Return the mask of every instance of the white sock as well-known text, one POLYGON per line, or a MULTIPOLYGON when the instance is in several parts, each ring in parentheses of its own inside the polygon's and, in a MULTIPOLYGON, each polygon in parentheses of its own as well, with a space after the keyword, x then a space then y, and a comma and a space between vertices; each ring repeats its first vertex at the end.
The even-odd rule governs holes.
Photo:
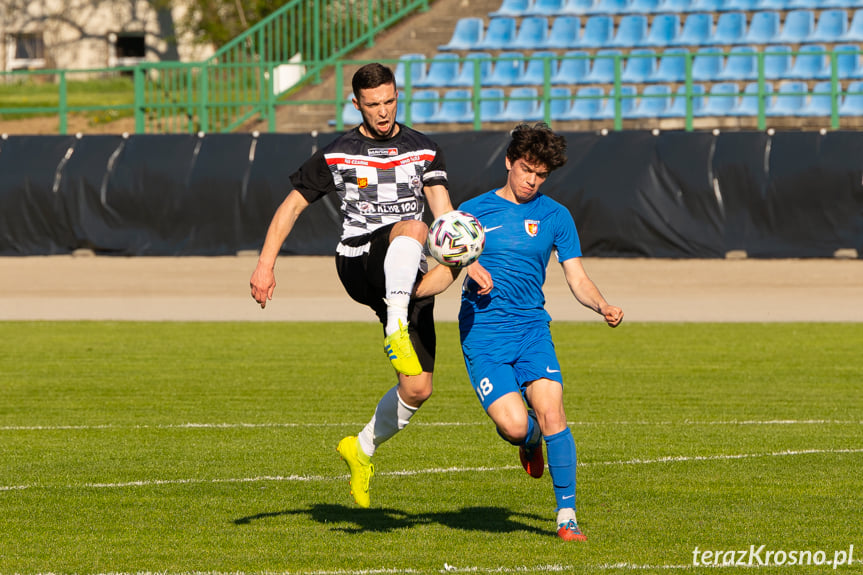
POLYGON ((365 426, 358 436, 359 445, 363 452, 370 456, 374 455, 376 448, 393 436, 407 425, 418 408, 410 407, 402 401, 398 394, 398 386, 393 386, 381 399, 370 422, 365 426))
POLYGON ((407 322, 408 307, 420 265, 423 247, 421 243, 411 237, 403 236, 397 236, 389 245, 384 261, 385 285, 386 291, 385 302, 387 306, 387 321, 385 327, 385 334, 390 335, 399 329, 399 319, 405 326, 407 322))
POLYGON ((575 521, 577 524, 576 516, 574 508, 559 508, 557 516, 557 524, 560 525, 567 523, 571 520, 575 521))

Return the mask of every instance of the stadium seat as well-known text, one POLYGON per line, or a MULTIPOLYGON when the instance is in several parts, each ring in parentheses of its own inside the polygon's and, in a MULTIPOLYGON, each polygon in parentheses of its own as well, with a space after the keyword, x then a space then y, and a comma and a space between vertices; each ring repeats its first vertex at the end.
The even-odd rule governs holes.
POLYGON ((584 83, 599 84, 609 84, 614 82, 615 76, 616 62, 620 62, 621 69, 623 64, 622 51, 614 49, 606 49, 597 51, 590 69, 584 79, 584 83))
POLYGON ((348 101, 343 105, 342 114, 342 120, 346 128, 362 123, 363 121, 360 111, 355 108, 351 99, 353 94, 347 94, 348 101))
POLYGON ((452 36, 448 44, 439 46, 438 50, 470 50, 475 49, 483 37, 484 23, 482 19, 477 17, 460 18, 456 23, 452 36))
POLYGON ((808 88, 805 82, 795 81, 786 81, 780 83, 775 93, 775 96, 771 104, 766 111, 766 116, 798 116, 806 103, 808 92, 808 88))
POLYGON ((691 72, 693 81, 698 82, 710 82, 715 80, 719 75, 724 66, 724 49, 717 47, 707 47, 699 50, 694 55, 691 72))
POLYGON ((516 36, 517 30, 517 23, 515 18, 504 17, 491 19, 483 38, 474 48, 481 50, 504 50, 509 48, 512 44, 516 36))
POLYGON ((825 8, 851 8, 859 5, 859 0, 823 0, 822 7, 825 8))
POLYGON ((827 50, 824 45, 815 44, 801 46, 786 77, 792 79, 808 80, 829 77, 830 71, 826 54, 827 50))
POLYGON ((663 0, 663 1, 658 11, 673 13, 684 13, 692 11, 692 6, 693 0, 663 0))
POLYGON ((759 9, 762 10, 773 10, 782 11, 787 10, 789 0, 762 0, 759 9))
POLYGON ((754 11, 760 9, 761 0, 726 0, 725 4, 719 9, 729 11, 754 11))
POLYGON ((584 79, 587 75, 590 69, 591 62, 589 53, 585 51, 570 51, 565 53, 561 59, 557 73, 552 79, 552 84, 580 84, 585 83, 584 79))
POLYGON ((559 16, 553 19, 549 33, 543 48, 546 49, 570 49, 576 47, 579 42, 581 27, 581 21, 579 16, 559 16))
POLYGON ((792 65, 791 47, 786 45, 765 46, 763 58, 764 58, 764 71, 765 79, 770 80, 782 79, 787 77, 792 65))
POLYGON ((589 13, 592 14, 597 14, 612 15, 625 13, 628 6, 631 0, 596 0, 589 13))
POLYGON ((643 45, 646 40, 648 33, 648 21, 646 15, 640 14, 628 14, 621 17, 616 32, 607 46, 625 48, 629 48, 643 45))
POLYGON ((728 115, 737 116, 759 116, 759 101, 763 99, 763 104, 765 111, 770 104, 772 97, 773 87, 771 83, 765 83, 764 88, 765 93, 763 98, 759 98, 759 85, 756 81, 746 85, 743 93, 738 102, 737 106, 730 111, 728 115))
POLYGON ((595 4, 595 0, 567 0, 564 4, 561 10, 561 15, 585 15, 590 13, 595 4))
POLYGON ((744 43, 757 45, 764 44, 773 43, 781 28, 781 22, 779 12, 775 11, 758 11, 753 14, 748 29, 743 39, 744 43))
MULTIPOLYGON (((687 115, 687 107, 686 86, 684 85, 679 87, 671 103, 666 112, 665 117, 685 118, 687 115)), ((697 84, 692 86, 692 113, 693 117, 698 116, 700 111, 704 105, 704 99, 705 89, 703 85, 697 84)))
POLYGON ((690 10, 704 12, 717 12, 721 10, 726 0, 692 0, 690 10))
POLYGON ((558 72, 559 62, 556 53, 549 51, 536 51, 526 56, 526 65, 523 74, 513 82, 518 85, 543 85, 545 80, 545 71, 546 61, 549 65, 549 78, 553 80, 558 72))
POLYGON ((439 53, 434 56, 430 62, 427 74, 421 81, 415 82, 415 87, 445 87, 454 86, 459 72, 459 59, 458 55, 450 53, 439 53))
MULTIPOLYGON (((823 81, 815 84, 810 94, 808 103, 804 106, 800 112, 800 116, 815 117, 830 117, 832 114, 832 105, 833 101, 832 90, 832 81, 823 81)), ((838 102, 841 102, 841 97, 837 95, 837 110, 838 108, 838 102)), ((841 93, 841 85, 837 88, 841 93)))
POLYGON ((644 42, 644 46, 663 47, 670 46, 674 44, 681 31, 681 22, 679 14, 658 14, 653 17, 649 32, 644 42))
POLYGON ((629 13, 650 14, 657 14, 662 3, 662 0, 633 0, 625 7, 625 11, 629 13))
POLYGON ((460 69, 459 74, 455 79, 453 83, 454 86, 474 86, 475 82, 475 74, 479 72, 479 86, 483 85, 491 74, 493 67, 491 53, 481 52, 474 52, 467 55, 460 69))
POLYGON ((480 115, 481 122, 495 122, 504 121, 503 115, 506 106, 505 91, 501 88, 485 88, 480 91, 480 101, 479 105, 480 115))
POLYGON ((543 49, 548 37, 548 18, 539 16, 526 17, 522 19, 515 38, 513 42, 507 47, 508 49, 535 50, 543 49))
POLYGON ((565 0, 535 0, 530 9, 526 11, 525 15, 544 16, 553 16, 564 13, 563 11, 565 0))
POLYGON ((578 89, 573 100, 572 105, 569 110, 560 120, 589 120, 598 118, 604 99, 605 92, 603 88, 596 86, 587 86, 578 89))
POLYGON ((787 9, 818 9, 822 7, 823 0, 787 0, 787 9))
POLYGON ((861 50, 859 46, 854 44, 840 44, 834 46, 833 50, 835 55, 838 75, 838 79, 858 79, 863 78, 863 68, 861 64, 860 56, 861 50))
POLYGON ((814 11, 808 10, 795 10, 787 13, 780 31, 776 38, 776 42, 787 44, 797 44, 807 42, 814 29, 815 21, 814 11))
POLYGON ((855 10, 847 31, 841 40, 843 42, 854 42, 863 43, 863 8, 855 10))
POLYGON ((617 101, 619 98, 620 104, 620 117, 623 118, 631 117, 635 109, 636 103, 637 91, 635 87, 631 85, 621 85, 619 97, 615 94, 614 89, 610 90, 597 116, 598 119, 614 119, 617 114, 617 101))
POLYGON ((489 12, 488 16, 491 18, 502 17, 520 17, 526 14, 531 6, 533 0, 502 0, 500 7, 495 11, 489 12))
POLYGON ((448 123, 453 122, 458 123, 469 122, 473 122, 473 115, 471 99, 471 91, 464 89, 458 89, 445 92, 440 105, 436 114, 429 119, 429 123, 448 123))
POLYGON ((713 19, 712 14, 706 13, 693 13, 687 15, 683 23, 683 27, 674 44, 685 46, 701 46, 709 44, 713 33, 713 19))
POLYGON ((506 103, 505 108, 500 117, 502 121, 518 122, 526 120, 537 120, 541 118, 541 108, 537 89, 533 87, 520 87, 512 90, 510 93, 506 103))
POLYGON ((846 90, 846 94, 843 99, 839 111, 840 116, 863 116, 863 82, 860 81, 850 82, 846 90))
MULTIPOLYGON (((413 92, 413 96, 410 108, 411 112, 411 123, 426 123, 438 113, 440 107, 439 94, 436 90, 418 90, 413 92)), ((399 111, 405 108, 407 106, 399 106, 399 111)))
POLYGON ((670 86, 666 84, 659 84, 646 86, 643 90, 635 108, 632 113, 632 117, 637 118, 654 118, 663 117, 671 103, 671 95, 672 91, 670 86))
MULTIPOLYGON (((570 88, 554 87, 550 90, 549 111, 551 120, 558 120, 564 117, 568 114, 572 104, 570 88)), ((545 110, 541 106, 540 111, 540 119, 545 119, 545 110)))
POLYGON ((659 57, 657 70, 649 81, 665 83, 676 83, 685 81, 686 75, 686 56, 690 52, 684 48, 671 48, 664 51, 659 57))
POLYGON ((648 82, 651 77, 656 73, 657 67, 657 62, 656 53, 651 49, 635 49, 630 51, 626 58, 622 72, 621 81, 625 83, 633 83, 638 84, 648 82))
POLYGON ((736 46, 731 49, 725 61, 725 65, 719 73, 716 79, 720 81, 744 81, 757 79, 758 70, 757 65, 757 50, 752 46, 736 46))
POLYGON ((399 61, 394 72, 397 87, 402 87, 407 85, 406 76, 408 68, 410 69, 411 86, 423 81, 427 73, 425 60, 426 56, 423 54, 417 54, 411 53, 400 56, 399 61))
POLYGON ((742 12, 724 12, 719 15, 714 32, 709 41, 711 44, 724 45, 730 45, 743 43, 746 31, 746 15, 742 12))
POLYGON ((515 85, 524 72, 525 61, 524 56, 521 52, 501 52, 495 60, 493 70, 483 84, 487 86, 508 86, 515 85))
POLYGON ((727 82, 713 84, 708 93, 705 99, 704 106, 699 109, 697 116, 722 117, 729 115, 732 109, 736 107, 739 96, 739 86, 735 83, 727 82))
POLYGON ((590 16, 586 19, 583 32, 577 47, 590 48, 602 48, 608 45, 611 41, 614 29, 613 20, 609 15, 595 15, 590 16))
POLYGON ((821 10, 814 31, 808 40, 809 42, 832 43, 838 42, 844 37, 847 32, 848 26, 848 18, 846 10, 842 9, 821 10))

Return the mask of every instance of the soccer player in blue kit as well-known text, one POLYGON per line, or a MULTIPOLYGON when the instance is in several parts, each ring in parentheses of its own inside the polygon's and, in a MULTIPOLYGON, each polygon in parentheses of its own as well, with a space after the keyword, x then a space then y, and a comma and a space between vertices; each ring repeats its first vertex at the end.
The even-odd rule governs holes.
MULTIPOLYGON (((550 256, 555 251, 573 295, 583 305, 601 314, 609 326, 616 327, 623 320, 623 310, 607 302, 582 266, 580 242, 572 216, 564 206, 538 191, 551 172, 565 164, 566 141, 543 123, 534 125, 520 124, 511 133, 512 139, 507 149, 505 162, 508 173, 505 185, 464 202, 458 209, 474 215, 484 226, 486 241, 479 263, 490 273, 494 288, 486 293, 469 276, 464 283, 459 318, 461 343, 468 376, 483 407, 494 422, 501 437, 519 447, 520 461, 531 477, 541 478, 544 468, 542 441, 546 442, 547 458, 557 504, 557 535, 567 541, 586 539, 578 527, 575 510, 576 476, 576 446, 563 407, 563 378, 550 333, 550 317, 544 307, 543 285, 550 256)), ((442 292, 455 278, 459 271, 439 265, 416 287, 418 297, 442 292)))

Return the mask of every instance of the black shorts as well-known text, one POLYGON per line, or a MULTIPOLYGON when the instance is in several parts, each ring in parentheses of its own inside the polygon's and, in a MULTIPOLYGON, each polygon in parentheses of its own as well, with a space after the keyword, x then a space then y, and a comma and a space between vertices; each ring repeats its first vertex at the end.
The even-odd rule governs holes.
MULTIPOLYGON (((369 247, 357 255, 336 255, 337 273, 345 289, 352 299, 371 308, 384 326, 387 320, 387 307, 384 300, 386 294, 385 286, 384 260, 389 244, 390 225, 361 238, 351 238, 342 243, 359 252, 367 243, 369 247)), ((434 325, 434 296, 417 299, 411 298, 408 310, 408 329, 411 341, 424 371, 432 372, 434 367, 436 344, 436 337, 434 325)), ((417 282, 423 277, 424 273, 418 269, 417 282)))

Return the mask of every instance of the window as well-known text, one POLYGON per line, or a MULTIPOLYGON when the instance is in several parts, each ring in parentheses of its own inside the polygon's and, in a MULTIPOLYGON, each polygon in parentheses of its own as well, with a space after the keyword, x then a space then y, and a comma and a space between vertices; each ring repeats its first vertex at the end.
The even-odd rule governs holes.
POLYGON ((109 34, 108 38, 109 42, 109 66, 128 66, 137 64, 145 60, 146 56, 146 47, 145 36, 143 32, 122 32, 109 34))
POLYGON ((17 33, 10 34, 7 40, 7 69, 13 69, 38 68, 45 66, 45 54, 44 43, 42 33, 17 33))

